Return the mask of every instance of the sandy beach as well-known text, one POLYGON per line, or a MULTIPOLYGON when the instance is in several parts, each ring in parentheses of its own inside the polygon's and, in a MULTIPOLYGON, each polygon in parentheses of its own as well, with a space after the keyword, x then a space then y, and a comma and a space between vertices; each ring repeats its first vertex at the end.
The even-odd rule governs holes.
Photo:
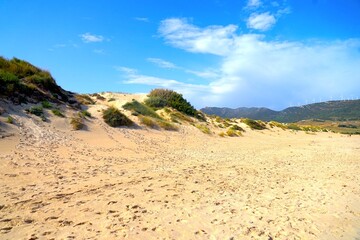
POLYGON ((179 131, 175 132, 145 128, 140 126, 133 128, 111 128, 104 123, 99 114, 97 105, 89 109, 94 117, 86 121, 87 129, 80 131, 72 131, 66 118, 50 117, 47 123, 25 115, 15 115, 16 127, 1 122, 1 127, 12 134, 0 139, 0 239, 267 239, 360 239, 360 137, 329 133, 309 134, 276 128, 260 131, 247 129, 242 137, 220 137, 215 134, 207 135, 190 125, 179 125, 179 131))

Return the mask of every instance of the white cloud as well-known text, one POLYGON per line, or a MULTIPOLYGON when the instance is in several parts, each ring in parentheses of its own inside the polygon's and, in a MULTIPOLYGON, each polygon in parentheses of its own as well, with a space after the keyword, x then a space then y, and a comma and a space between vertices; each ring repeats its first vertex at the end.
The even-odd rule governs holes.
POLYGON ((137 70, 135 69, 122 66, 118 66, 114 67, 116 70, 124 73, 130 75, 135 75, 137 72, 137 70))
POLYGON ((247 27, 250 28, 258 30, 263 31, 269 30, 276 22, 276 21, 275 17, 268 12, 267 12, 259 14, 257 13, 255 13, 251 14, 249 18, 247 20, 247 27))
MULTIPOLYGON (((159 30, 167 43, 175 47, 191 52, 219 55, 219 67, 213 76, 207 76, 208 83, 200 86, 202 91, 190 100, 200 106, 263 106, 280 108, 288 107, 290 103, 305 102, 306 100, 320 97, 324 99, 331 96, 349 95, 357 95, 360 91, 360 39, 321 42, 317 41, 298 42, 280 41, 267 41, 264 35, 258 34, 235 34, 236 26, 210 26, 202 28, 192 25, 183 19, 169 19, 162 22, 159 30), (203 43, 203 39, 211 39, 205 47, 199 47, 199 43, 203 43)), ((195 92, 200 85, 189 85, 176 82, 167 82, 169 87, 185 88, 181 91, 195 92)), ((149 85, 153 80, 159 85, 161 82, 146 78, 149 85)), ((196 75, 196 70, 191 72, 196 75)))
POLYGON ((184 49, 191 52, 206 53, 210 52, 210 53, 218 55, 224 55, 228 54, 231 48, 232 43, 231 38, 235 33, 238 27, 234 25, 222 26, 210 26, 202 29, 188 23, 189 22, 185 19, 170 18, 162 21, 159 28, 159 32, 166 40, 170 44, 176 47, 184 49))
POLYGON ((256 8, 262 5, 262 2, 259 0, 249 0, 247 4, 247 7, 256 8))
POLYGON ((178 81, 177 80, 161 78, 153 76, 138 74, 137 70, 120 66, 122 67, 116 67, 116 71, 117 70, 123 73, 126 80, 122 83, 129 84, 139 84, 158 87, 172 89, 181 93, 188 96, 194 96, 201 93, 209 92, 209 86, 205 85, 195 84, 191 84, 178 81))
POLYGON ((185 72, 190 73, 202 78, 209 79, 218 78, 219 76, 219 75, 216 71, 212 70, 197 71, 193 70, 185 70, 185 72))
POLYGON ((96 35, 88 33, 83 33, 85 34, 81 34, 80 36, 83 42, 88 43, 98 42, 102 42, 106 39, 104 37, 100 35, 96 35))
POLYGON ((166 61, 162 59, 156 58, 147 58, 147 62, 148 61, 157 65, 158 66, 162 68, 179 68, 176 65, 170 62, 166 61))

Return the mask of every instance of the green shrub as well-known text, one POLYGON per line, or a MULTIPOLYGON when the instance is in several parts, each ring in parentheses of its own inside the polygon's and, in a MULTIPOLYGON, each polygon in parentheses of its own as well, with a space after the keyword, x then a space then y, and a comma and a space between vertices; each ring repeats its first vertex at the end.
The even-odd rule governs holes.
POLYGON ((177 111, 173 111, 175 112, 170 113, 170 117, 171 121, 176 122, 184 121, 187 122, 191 123, 194 122, 191 118, 177 111))
POLYGON ((260 130, 266 129, 266 125, 262 121, 258 121, 246 118, 247 119, 242 119, 242 122, 248 125, 251 129, 260 130))
POLYGON ((231 125, 230 128, 231 130, 245 132, 245 130, 239 126, 237 125, 231 125))
POLYGON ((83 118, 87 117, 91 118, 92 117, 91 113, 86 110, 81 110, 83 111, 79 112, 79 116, 83 118))
POLYGON ((211 134, 211 132, 209 128, 205 125, 201 124, 198 124, 194 126, 199 129, 201 131, 206 134, 211 134))
POLYGON ((117 100, 114 98, 111 98, 107 101, 110 102, 117 100))
POLYGON ((70 123, 72 126, 73 130, 79 130, 83 128, 84 126, 83 120, 82 118, 78 116, 75 116, 71 118, 70 123))
POLYGON ((10 124, 14 124, 15 119, 13 117, 9 116, 8 115, 6 122, 10 124))
POLYGON ((233 129, 229 128, 226 133, 228 136, 233 137, 239 136, 239 133, 241 134, 241 133, 237 131, 233 129))
POLYGON ((271 121, 269 124, 271 128, 276 127, 278 127, 284 130, 288 127, 285 125, 285 124, 274 121, 271 121))
POLYGON ((40 117, 44 115, 43 108, 42 106, 34 106, 29 109, 25 109, 27 110, 25 111, 29 113, 40 117))
POLYGON ((51 110, 54 115, 60 117, 64 118, 66 116, 58 109, 53 109, 51 110))
POLYGON ((153 118, 145 116, 140 116, 139 118, 141 123, 144 125, 145 125, 151 128, 158 128, 159 126, 156 121, 156 120, 153 119, 153 118))
POLYGON ((164 120, 159 120, 161 119, 157 120, 158 125, 165 130, 173 131, 177 131, 178 129, 178 127, 164 120))
POLYGON ((129 126, 133 125, 133 123, 127 116, 120 112, 117 108, 113 107, 109 107, 109 108, 103 111, 103 118, 106 123, 110 126, 113 127, 125 126, 129 126))
POLYGON ((43 108, 51 109, 53 106, 50 102, 46 101, 42 101, 41 104, 43 108))
POLYGON ((288 129, 293 130, 299 131, 302 130, 301 127, 295 124, 288 124, 287 127, 288 129))
POLYGON ((132 102, 129 102, 123 105, 123 108, 127 110, 129 110, 139 115, 147 116, 160 119, 161 118, 154 110, 147 106, 133 99, 132 102))
POLYGON ((91 99, 91 97, 89 95, 85 94, 77 94, 76 96, 75 94, 75 99, 76 97, 77 101, 84 105, 91 105, 95 104, 95 101, 91 99))
POLYGON ((221 137, 225 137, 225 133, 224 132, 220 132, 218 135, 221 137))
POLYGON ((146 105, 155 109, 158 109, 163 108, 168 105, 166 101, 167 100, 162 99, 161 97, 153 96, 149 96, 144 102, 146 105))
POLYGON ((184 99, 182 95, 172 90, 164 89, 154 89, 149 93, 148 98, 145 102, 148 106, 156 108, 171 107, 181 112, 191 116, 197 117, 198 112, 188 101, 184 99))

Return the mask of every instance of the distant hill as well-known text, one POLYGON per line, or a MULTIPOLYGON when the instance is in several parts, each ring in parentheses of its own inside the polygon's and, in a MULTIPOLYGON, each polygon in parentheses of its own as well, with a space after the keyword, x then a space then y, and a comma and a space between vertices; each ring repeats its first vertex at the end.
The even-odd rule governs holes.
POLYGON ((0 97, 11 101, 15 103, 21 103, 30 102, 34 103, 46 100, 54 102, 68 103, 72 104, 77 103, 71 92, 66 91, 59 86, 49 72, 41 69, 25 61, 15 58, 10 60, 0 57, 0 97))
POLYGON ((207 107, 200 110, 207 114, 214 115, 226 118, 250 118, 259 120, 270 121, 272 120, 282 122, 295 122, 308 119, 336 120, 340 121, 345 120, 360 120, 360 100, 349 100, 345 101, 331 101, 311 104, 298 107, 293 107, 287 108, 281 111, 276 111, 266 108, 244 108, 244 107, 235 109, 227 108, 207 107))

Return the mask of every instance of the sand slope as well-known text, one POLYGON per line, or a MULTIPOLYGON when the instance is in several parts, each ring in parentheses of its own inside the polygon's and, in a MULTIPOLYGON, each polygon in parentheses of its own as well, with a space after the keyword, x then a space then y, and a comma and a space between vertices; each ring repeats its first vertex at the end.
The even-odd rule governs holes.
POLYGON ((359 239, 360 223, 360 136, 351 137, 329 133, 306 134, 302 132, 295 133, 275 128, 259 132, 248 130, 243 137, 235 138, 206 135, 192 126, 182 125, 178 132, 171 132, 141 128, 110 128, 96 115, 97 109, 94 105, 93 113, 96 117, 88 121, 86 131, 71 131, 67 119, 50 118, 51 123, 44 123, 34 118, 16 116, 19 127, 17 135, 0 139, 1 148, 8 151, 0 153, 0 239, 267 239, 359 239))

